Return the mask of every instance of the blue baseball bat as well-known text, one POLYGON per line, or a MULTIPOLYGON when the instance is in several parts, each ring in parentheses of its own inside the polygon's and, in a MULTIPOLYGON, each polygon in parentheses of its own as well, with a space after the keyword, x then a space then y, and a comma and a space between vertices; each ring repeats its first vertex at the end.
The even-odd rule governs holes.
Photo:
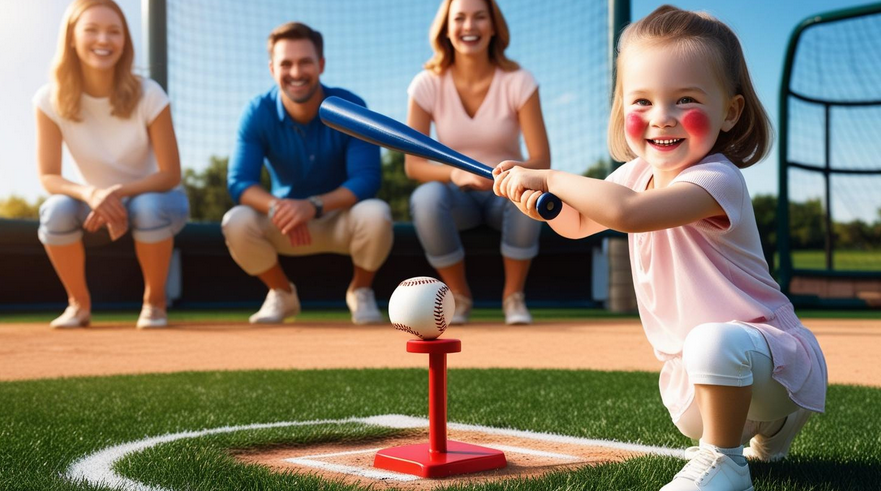
MULTIPOLYGON (((491 180, 493 179, 491 168, 442 144, 398 121, 335 96, 330 96, 322 102, 319 109, 319 118, 328 126, 342 132, 374 144, 405 153, 443 163, 491 180)), ((555 218, 562 209, 562 201, 551 193, 544 193, 538 198, 537 207, 540 216, 547 220, 555 218)))

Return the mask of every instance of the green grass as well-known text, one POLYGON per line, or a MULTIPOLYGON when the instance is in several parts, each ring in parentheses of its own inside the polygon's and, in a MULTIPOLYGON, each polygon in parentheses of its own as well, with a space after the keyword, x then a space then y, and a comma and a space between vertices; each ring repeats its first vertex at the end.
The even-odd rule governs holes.
MULTIPOLYGON (((355 370, 212 372, 0 382, 0 490, 68 490, 92 488, 60 478, 71 463, 84 455, 112 445, 168 433, 225 426, 282 421, 347 418, 392 413, 426 416, 427 383, 426 370, 355 370)), ((659 400, 656 373, 545 370, 452 370, 449 374, 449 417, 451 421, 684 448, 691 443, 676 431, 659 400)), ((296 474, 274 474, 261 467, 235 463, 227 450, 321 442, 368 440, 401 431, 356 424, 232 432, 163 444, 125 458, 116 466, 119 474, 156 486, 178 490, 306 489, 339 490, 355 488, 296 474)), ((881 404, 881 389, 834 385, 829 392, 827 414, 813 418, 793 445, 791 458, 779 464, 750 464, 758 491, 876 490, 881 472, 881 422, 875 415, 881 404)), ((643 457, 626 462, 566 472, 528 481, 514 480, 491 484, 459 486, 456 490, 657 490, 684 464, 675 458, 643 457)))
MULTIPOLYGON (((881 271, 881 250, 862 251, 840 250, 833 253, 833 263, 834 269, 844 271, 881 271)), ((826 269, 825 255, 825 251, 821 250, 793 250, 792 255, 793 267, 797 269, 826 269)))

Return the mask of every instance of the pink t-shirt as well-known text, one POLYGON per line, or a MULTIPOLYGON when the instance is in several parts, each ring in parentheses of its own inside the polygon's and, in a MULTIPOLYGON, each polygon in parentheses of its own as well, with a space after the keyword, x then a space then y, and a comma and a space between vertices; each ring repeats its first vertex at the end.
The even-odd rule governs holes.
MULTIPOLYGON (((681 172, 670 185, 693 184, 705 189, 719 204, 728 217, 701 220, 684 226, 650 232, 629 234, 629 247, 633 279, 641 318, 647 337, 659 359, 665 362, 660 381, 662 398, 675 422, 691 402, 694 392, 681 361, 682 346, 687 335, 697 325, 713 322, 738 322, 757 328, 768 342, 774 365, 773 378, 786 387, 792 400, 806 409, 820 412, 824 411, 827 376, 825 361, 814 335, 799 322, 791 304, 772 277, 763 255, 751 200, 741 171, 722 154, 713 154, 681 172)), ((645 191, 653 172, 651 165, 638 158, 618 168, 606 179, 639 192, 645 191)))
POLYGON ((416 75, 408 89, 408 95, 433 118, 438 141, 493 168, 503 160, 523 160, 520 144, 521 129, 517 113, 538 88, 536 81, 528 71, 521 69, 509 72, 496 68, 489 90, 473 118, 467 114, 455 86, 450 70, 438 75, 426 70, 416 75))

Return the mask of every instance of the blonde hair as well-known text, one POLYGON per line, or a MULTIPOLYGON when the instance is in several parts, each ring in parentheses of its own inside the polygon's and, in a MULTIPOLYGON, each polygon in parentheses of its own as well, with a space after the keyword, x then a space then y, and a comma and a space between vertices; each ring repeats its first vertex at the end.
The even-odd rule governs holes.
POLYGON ((744 108, 739 120, 729 131, 720 133, 710 153, 722 153, 740 168, 746 168, 763 159, 769 151, 772 137, 770 121, 754 89, 740 44, 734 32, 725 24, 707 13, 685 11, 669 5, 663 5, 644 18, 626 28, 619 39, 614 96, 608 130, 608 146, 613 157, 620 161, 629 161, 636 157, 627 144, 624 133, 624 119, 621 68, 632 46, 647 41, 657 44, 666 44, 699 57, 709 65, 721 83, 729 98, 739 95, 744 97, 744 108))
POLYGON ((110 98, 113 115, 122 118, 128 118, 141 98, 142 92, 141 80, 132 71, 134 56, 133 44, 125 17, 120 7, 112 0, 76 0, 68 6, 62 21, 58 39, 58 45, 53 64, 54 85, 52 96, 52 103, 57 113, 63 118, 80 122, 80 101, 84 86, 81 64, 74 46, 74 29, 82 14, 87 10, 96 6, 106 7, 116 12, 122 21, 125 41, 122 54, 114 69, 114 83, 110 98))
MULTIPOLYGON (((453 0, 442 0, 429 32, 429 38, 434 54, 431 59, 425 63, 424 68, 437 74, 441 74, 454 63, 455 51, 447 35, 449 11, 453 0)), ((490 61, 505 71, 516 71, 520 66, 514 61, 507 58, 504 52, 510 42, 510 33, 503 15, 495 0, 484 0, 488 7, 490 17, 495 33, 490 42, 489 49, 490 61)))

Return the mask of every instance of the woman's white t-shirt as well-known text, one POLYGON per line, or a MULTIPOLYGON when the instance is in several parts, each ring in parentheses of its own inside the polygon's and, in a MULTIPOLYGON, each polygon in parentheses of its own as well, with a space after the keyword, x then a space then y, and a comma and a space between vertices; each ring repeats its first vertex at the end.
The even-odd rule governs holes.
POLYGON ((148 127, 169 104, 169 98, 159 84, 149 78, 142 78, 142 96, 129 118, 121 118, 111 114, 112 108, 109 97, 98 98, 83 94, 81 98, 80 122, 66 119, 58 115, 52 103, 52 84, 46 84, 38 90, 33 98, 34 105, 59 127, 64 141, 83 181, 87 184, 101 188, 136 181, 157 172, 158 167, 148 132, 148 127))

